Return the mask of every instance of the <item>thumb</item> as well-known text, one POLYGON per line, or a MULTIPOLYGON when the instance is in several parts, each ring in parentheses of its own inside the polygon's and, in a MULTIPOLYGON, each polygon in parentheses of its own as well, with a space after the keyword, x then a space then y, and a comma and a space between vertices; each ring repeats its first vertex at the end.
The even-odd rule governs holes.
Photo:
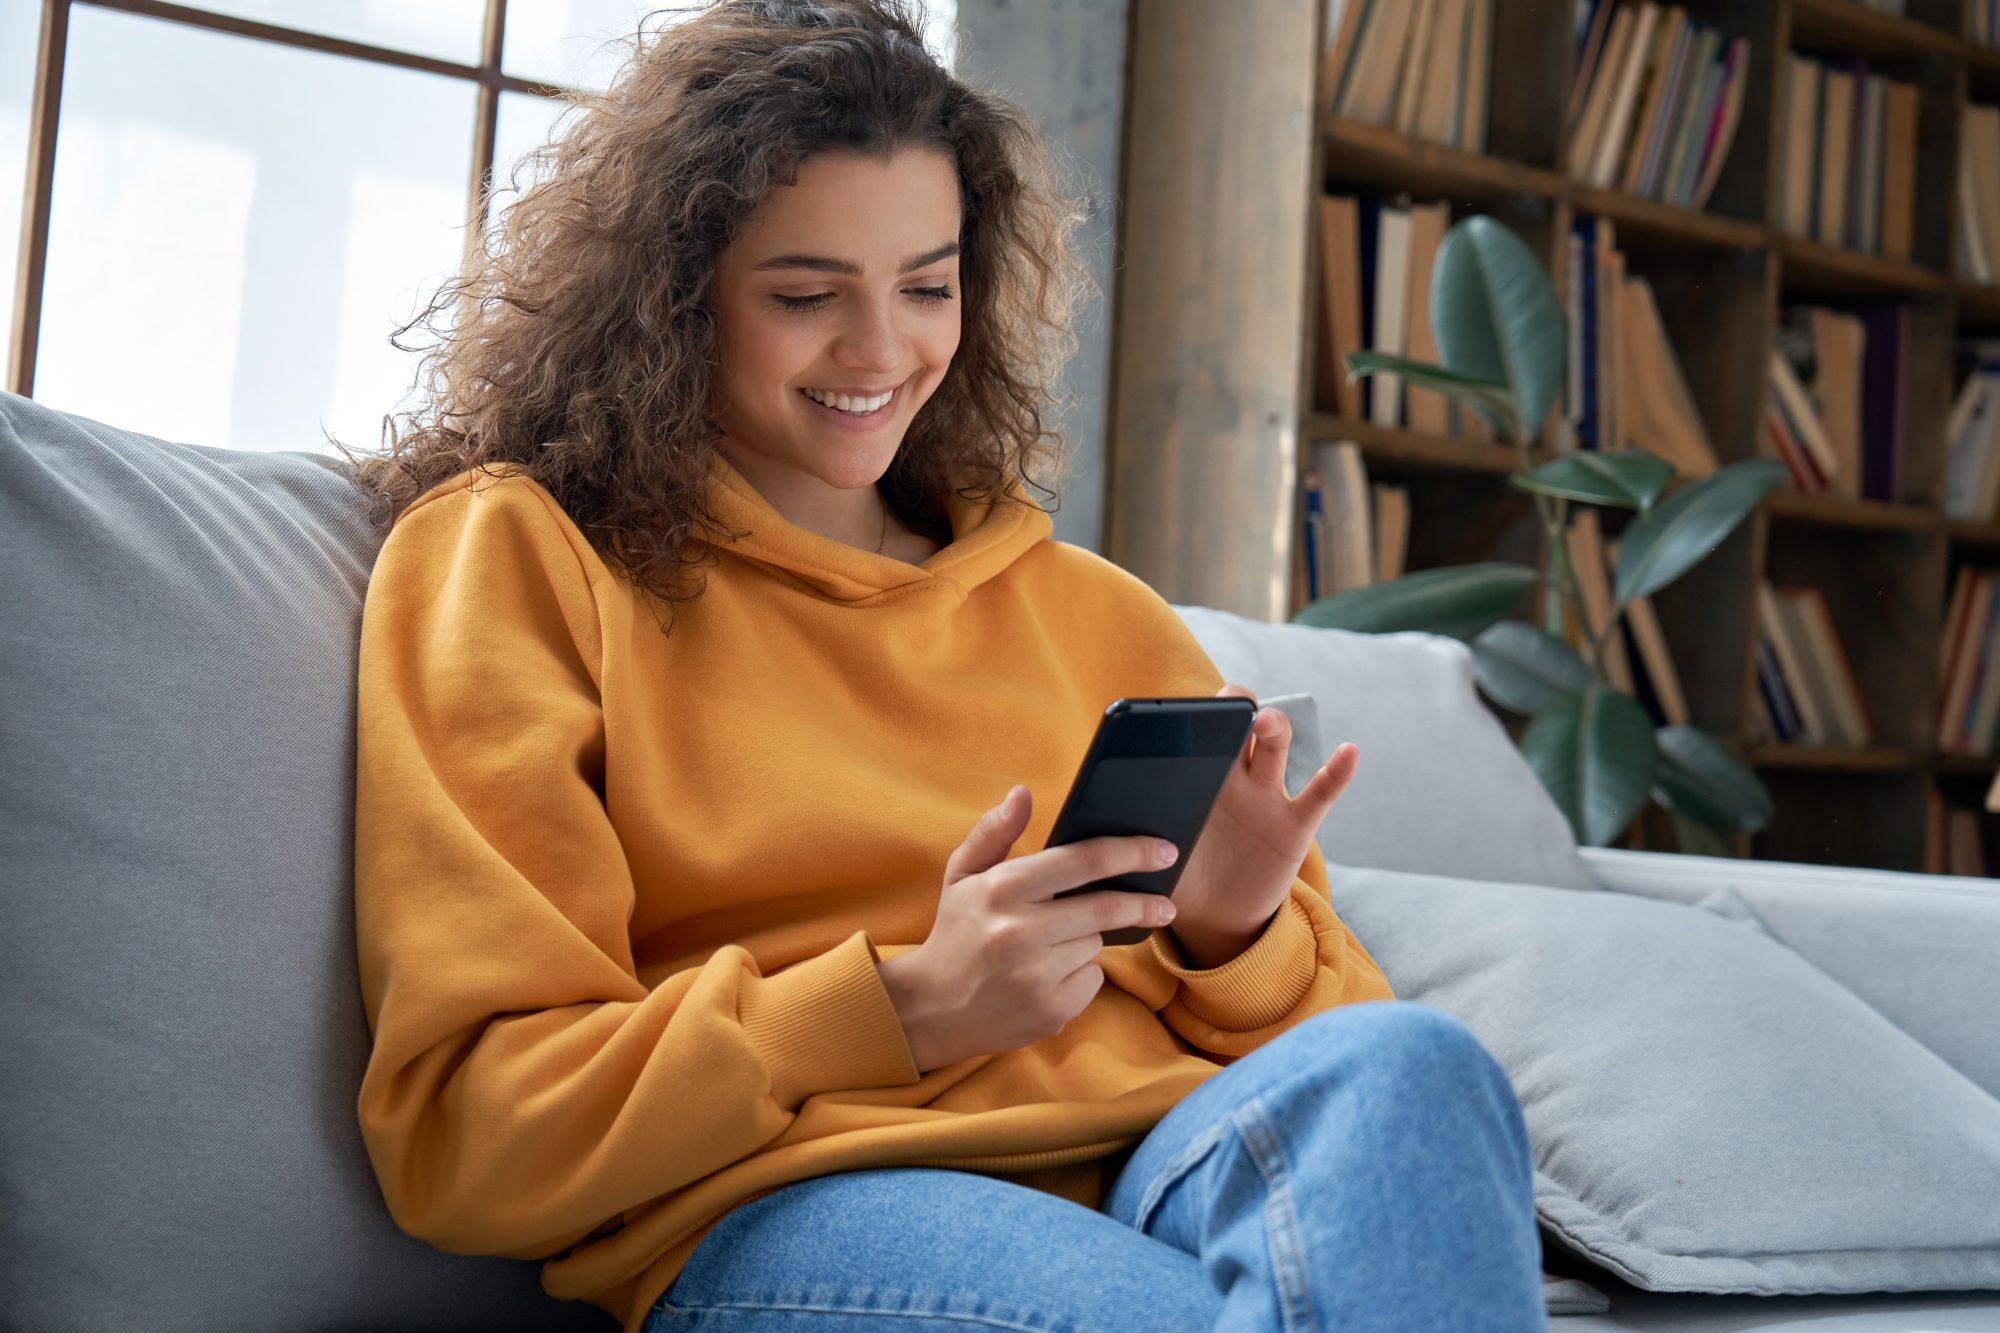
POLYGON ((949 885, 964 877, 982 872, 1004 860, 1025 827, 1032 807, 1032 796, 1027 786, 1017 784, 993 807, 984 812, 965 839, 949 858, 946 866, 945 883, 949 885))

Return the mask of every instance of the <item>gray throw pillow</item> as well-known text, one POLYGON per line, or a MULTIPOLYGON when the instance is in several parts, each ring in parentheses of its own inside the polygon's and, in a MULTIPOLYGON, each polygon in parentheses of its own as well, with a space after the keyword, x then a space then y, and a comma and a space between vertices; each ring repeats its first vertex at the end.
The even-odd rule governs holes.
POLYGON ((1582 854, 1601 882, 1626 893, 1690 904, 1711 900, 1723 886, 1777 939, 1939 1055, 1996 1098, 2000 1098, 2000 880, 1617 849, 1588 849, 1582 854))
POLYGON ((1746 903, 1725 884, 1696 906, 1632 896, 1329 865, 1333 906, 1387 974, 1398 996, 1437 1006, 1464 1020, 1507 1071, 1522 1104, 1533 1147, 1537 1211, 1545 1228, 1577 1253, 1645 1290, 1778 1294, 2000 1289, 2000 1103, 1855 996, 1772 938, 1746 903))
POLYGON ((170 444, 0 392, 0 882, 6 883, 7 929, 0 932, 0 1200, 0 1324, 18 1329, 249 1329, 297 1324, 366 1329, 601 1329, 616 1323, 602 1310, 545 1296, 534 1262, 446 1254, 399 1231, 381 1199, 356 1120, 355 1097, 370 1046, 354 958, 352 884, 353 700, 360 606, 379 540, 335 458, 170 444))
POLYGON ((1600 887, 1581 857, 1572 828, 1474 686, 1472 651, 1460 640, 1422 632, 1371 634, 1262 621, 1210 607, 1173 606, 1227 682, 1245 685, 1259 697, 1307 692, 1316 704, 1320 749, 1287 761, 1288 788, 1298 763, 1307 778, 1341 742, 1354 741, 1360 752, 1355 777, 1320 830, 1319 844, 1328 860, 1400 870, 1507 880, 1583 889, 1600 887))

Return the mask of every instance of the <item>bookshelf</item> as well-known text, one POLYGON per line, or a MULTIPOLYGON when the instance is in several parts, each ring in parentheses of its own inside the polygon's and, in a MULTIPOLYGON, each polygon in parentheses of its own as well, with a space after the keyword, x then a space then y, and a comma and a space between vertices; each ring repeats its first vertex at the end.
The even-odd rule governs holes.
MULTIPOLYGON (((1286 591, 1265 611, 1237 597, 1242 612, 1289 619, 1309 600, 1299 540, 1302 480, 1316 442, 1345 438, 1360 445, 1370 480, 1406 487, 1410 511, 1405 572, 1492 558, 1547 565, 1531 500, 1505 484, 1518 456, 1511 446, 1372 423, 1337 412, 1323 311, 1316 210, 1321 194, 1370 194, 1499 218, 1530 246, 1562 296, 1571 221, 1586 214, 1611 219, 1629 272, 1646 277, 1718 460, 1757 458, 1770 392, 1766 369, 1787 304, 1893 299, 1912 308, 1907 446, 1893 501, 1777 491, 1699 567, 1653 597, 1695 723, 1726 739, 1772 789, 1777 815, 1765 830, 1733 840, 1735 855, 1912 870, 1943 869, 1935 818, 1941 808, 1975 810, 1987 865, 2000 867, 2000 815, 1979 810, 2000 759, 1943 753, 1934 746, 1947 601, 1961 563, 2000 565, 2000 522, 1949 519, 1942 510, 1954 339, 2000 335, 2000 290, 1955 275, 1958 132, 1968 101, 2000 105, 2000 52, 1970 41, 1976 0, 1909 0, 1899 16, 1850 0, 1694 0, 1681 6, 1694 20, 1749 42, 1749 74, 1734 140, 1704 207, 1692 209, 1570 177, 1562 138, 1575 61, 1570 0, 1493 0, 1483 152, 1428 141, 1334 111, 1321 0, 1300 0, 1283 14, 1246 18, 1227 41, 1170 6, 1135 6, 1125 210, 1140 222, 1127 226, 1116 356, 1107 552, 1175 599, 1229 605, 1222 592, 1267 581, 1286 591), (1302 288, 1275 319, 1297 319, 1286 346, 1296 352, 1296 429, 1155 433, 1136 404, 1181 381, 1160 360, 1188 319, 1216 320, 1242 299, 1242 263, 1172 266, 1173 291, 1149 289, 1143 276, 1153 253, 1227 241, 1226 226, 1193 243, 1169 232, 1197 189, 1231 139, 1190 155, 1148 110, 1220 106, 1248 69, 1300 78, 1289 105, 1266 89, 1255 100, 1274 109, 1267 123, 1244 125, 1239 107, 1231 134, 1270 133, 1264 166, 1305 170, 1304 191, 1265 189, 1258 242, 1302 288), (1908 259, 1835 245, 1781 228, 1787 56, 1864 57, 1871 71, 1918 85, 1918 146, 1908 259), (1824 596, 1875 724, 1875 744, 1862 748, 1757 742, 1757 580, 1814 585, 1824 596), (1292 534, 1274 550, 1228 555, 1220 573, 1192 571, 1185 532, 1218 528, 1217 504, 1264 530, 1266 505, 1290 506, 1292 534), (1311 108, 1304 144, 1288 152, 1279 131, 1287 109, 1311 108), (1252 481, 1205 492, 1199 477, 1233 462, 1252 481), (1273 490, 1265 469, 1274 451, 1287 460, 1273 490), (1310 30, 1312 60, 1291 52, 1310 30)), ((1650 806, 1621 845, 1672 848, 1665 820, 1650 806)), ((1246 358, 1216 372, 1228 397, 1265 371, 1246 358)), ((1605 536, 1615 539, 1630 514, 1604 509, 1605 536)), ((1195 224, 1229 216, 1222 206, 1197 205, 1195 224)), ((1534 618, 1526 595, 1514 614, 1534 618)))

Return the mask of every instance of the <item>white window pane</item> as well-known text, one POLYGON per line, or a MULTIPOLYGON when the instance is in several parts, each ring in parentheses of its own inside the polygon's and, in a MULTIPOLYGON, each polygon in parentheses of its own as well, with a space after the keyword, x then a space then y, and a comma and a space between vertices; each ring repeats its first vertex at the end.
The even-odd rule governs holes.
MULTIPOLYGON (((0 0, 0 334, 9 330, 17 288, 17 265, 21 234, 30 113, 41 6, 33 0, 0 0)), ((0 343, 0 372, 4 370, 10 340, 0 343)))
MULTIPOLYGON (((399 352, 386 340, 459 262, 464 242, 475 88, 469 81, 417 73, 80 5, 72 9, 35 396, 49 405, 170 439, 248 449, 331 450, 321 427, 352 448, 375 448, 383 415, 404 405, 419 354, 399 352)), ((420 348, 428 341, 420 325, 402 340, 420 348)))
MULTIPOLYGON (((558 121, 566 111, 580 116, 584 112, 554 98, 503 90, 500 97, 495 136, 493 186, 496 193, 492 211, 496 213, 518 196, 512 184, 514 167, 523 155, 552 140, 558 130, 558 121)), ((519 181, 524 190, 536 176, 522 163, 519 181)))
POLYGON ((333 5, 324 0, 180 0, 201 9, 473 65, 479 64, 486 0, 343 0, 333 5))
MULTIPOLYGON (((605 89, 616 76, 619 66, 629 57, 640 22, 649 36, 693 15, 686 9, 665 9, 637 0, 510 0, 506 10, 502 70, 515 76, 579 88, 605 89)), ((923 35, 927 46, 948 71, 954 65, 957 0, 926 0, 923 35)))
POLYGON ((926 46, 947 72, 955 71, 957 0, 927 0, 924 27, 924 38, 926 46))
POLYGON ((609 86, 619 66, 630 56, 642 17, 648 36, 691 16, 689 10, 666 10, 641 0, 510 0, 506 13, 501 69, 512 76, 577 88, 602 89, 609 86))

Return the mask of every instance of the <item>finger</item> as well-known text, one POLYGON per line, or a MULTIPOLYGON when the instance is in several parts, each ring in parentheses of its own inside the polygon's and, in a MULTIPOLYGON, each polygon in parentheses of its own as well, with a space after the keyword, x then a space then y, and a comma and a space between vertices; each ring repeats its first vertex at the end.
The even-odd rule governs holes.
MULTIPOLYGON (((1255 704, 1256 696, 1248 687, 1234 683, 1225 683, 1216 693, 1215 697, 1236 697, 1248 699, 1255 704)), ((1256 725, 1253 717, 1253 725, 1250 733, 1246 737, 1238 757, 1247 762, 1256 739, 1256 725)))
POLYGON ((1264 708, 1256 713, 1251 731, 1254 748, 1247 764, 1253 780, 1263 785, 1276 786, 1281 792, 1287 756, 1292 737, 1288 718, 1280 709, 1264 708))
POLYGON ((1329 759, 1308 782, 1297 799, 1313 809, 1316 818, 1323 818, 1347 787, 1358 768, 1358 748, 1350 741, 1339 746, 1329 759))

